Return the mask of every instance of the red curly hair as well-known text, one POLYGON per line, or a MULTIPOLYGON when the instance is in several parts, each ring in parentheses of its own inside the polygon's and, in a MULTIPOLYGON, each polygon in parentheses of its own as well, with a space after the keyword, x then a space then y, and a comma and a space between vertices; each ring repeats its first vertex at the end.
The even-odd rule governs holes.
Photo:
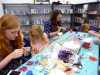
MULTIPOLYGON (((0 19, 0 58, 2 58, 2 59, 7 56, 7 55, 13 51, 12 49, 14 48, 10 45, 10 44, 9 40, 6 39, 4 31, 7 29, 14 29, 20 27, 20 24, 18 18, 15 16, 10 14, 7 14, 3 15, 0 19)), ((23 39, 20 31, 19 30, 18 37, 16 37, 16 38, 13 42, 15 43, 13 43, 16 47, 17 48, 21 48, 23 45, 23 39)))

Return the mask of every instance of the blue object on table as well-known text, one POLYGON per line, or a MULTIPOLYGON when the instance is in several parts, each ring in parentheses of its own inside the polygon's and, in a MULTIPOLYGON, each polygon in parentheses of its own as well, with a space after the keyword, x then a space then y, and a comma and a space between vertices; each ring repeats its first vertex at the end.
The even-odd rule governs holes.
POLYGON ((28 75, 33 75, 32 71, 29 71, 25 74, 28 75))

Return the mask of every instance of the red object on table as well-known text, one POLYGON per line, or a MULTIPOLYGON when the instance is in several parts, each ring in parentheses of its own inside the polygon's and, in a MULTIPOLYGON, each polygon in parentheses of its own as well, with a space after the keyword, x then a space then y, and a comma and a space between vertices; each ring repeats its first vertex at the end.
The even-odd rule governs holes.
POLYGON ((70 68, 67 68, 63 71, 66 72, 73 70, 70 68))
POLYGON ((82 46, 82 47, 87 49, 90 48, 90 42, 84 42, 82 46))
POLYGON ((19 69, 20 73, 22 71, 23 72, 27 71, 27 67, 25 66, 24 66, 19 69))
POLYGON ((92 61, 97 61, 97 58, 93 56, 91 56, 88 58, 92 61))

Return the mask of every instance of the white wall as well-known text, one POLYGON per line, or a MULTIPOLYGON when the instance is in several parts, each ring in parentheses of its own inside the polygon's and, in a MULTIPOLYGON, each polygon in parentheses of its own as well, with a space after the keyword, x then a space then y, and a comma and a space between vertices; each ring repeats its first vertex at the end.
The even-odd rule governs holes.
MULTIPOLYGON (((67 1, 69 1, 69 3, 78 4, 76 3, 81 3, 94 2, 98 0, 51 0, 50 1, 51 4, 53 1, 60 1, 60 2, 65 4, 67 1)), ((19 0, 21 1, 17 0, 3 0, 4 3, 34 3, 34 0, 19 0)))
POLYGON ((35 1, 33 0, 3 0, 5 4, 6 3, 33 3, 35 1))
POLYGON ((73 4, 84 3, 92 2, 96 2, 98 0, 68 0, 69 2, 73 4))
POLYGON ((56 1, 60 1, 62 3, 66 4, 67 1, 72 4, 76 4, 83 3, 94 2, 98 0, 50 0, 50 2, 56 1))

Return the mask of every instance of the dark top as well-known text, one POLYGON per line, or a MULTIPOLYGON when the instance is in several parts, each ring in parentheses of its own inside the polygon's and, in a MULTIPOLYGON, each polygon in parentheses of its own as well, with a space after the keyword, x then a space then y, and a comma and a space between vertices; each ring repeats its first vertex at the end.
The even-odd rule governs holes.
POLYGON ((61 23, 59 22, 58 21, 58 25, 56 26, 56 25, 52 25, 51 21, 49 19, 48 21, 44 21, 44 32, 47 33, 48 37, 50 37, 49 33, 52 32, 54 32, 58 30, 58 27, 57 26, 58 26, 62 26, 60 25, 59 24, 61 23))
POLYGON ((51 21, 47 20, 49 21, 45 21, 44 24, 44 32, 48 34, 48 33, 52 32, 51 29, 52 28, 51 21))
MULTIPOLYGON (((7 73, 11 70, 13 70, 20 66, 23 62, 22 62, 21 58, 17 58, 19 59, 15 59, 10 62, 6 67, 1 70, 0 71, 0 75, 7 75, 7 73)), ((10 45, 11 45, 13 49, 11 50, 15 50, 16 48, 14 44, 13 45, 13 41, 11 41, 10 45)))
POLYGON ((90 30, 92 30, 97 32, 99 29, 98 28, 94 26, 90 26, 90 30))

